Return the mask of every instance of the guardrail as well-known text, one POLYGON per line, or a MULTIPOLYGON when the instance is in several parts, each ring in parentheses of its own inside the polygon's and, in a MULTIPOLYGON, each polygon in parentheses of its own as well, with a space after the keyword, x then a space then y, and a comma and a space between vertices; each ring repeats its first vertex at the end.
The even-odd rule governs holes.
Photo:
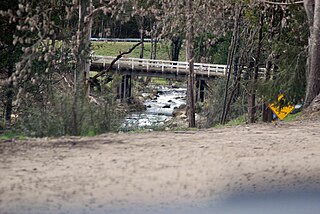
MULTIPOLYGON (((133 58, 121 58, 113 65, 119 69, 122 68, 128 68, 134 70, 143 70, 149 72, 156 72, 169 73, 176 72, 177 75, 181 74, 185 74, 189 73, 189 63, 187 62, 176 61, 160 60, 147 59, 133 58)), ((214 64, 198 63, 194 63, 194 71, 195 75, 199 75, 211 77, 214 76, 222 76, 226 75, 226 65, 214 64)), ((99 64, 105 67, 113 61, 115 57, 109 56, 101 56, 95 55, 97 56, 93 56, 92 64, 99 64)))

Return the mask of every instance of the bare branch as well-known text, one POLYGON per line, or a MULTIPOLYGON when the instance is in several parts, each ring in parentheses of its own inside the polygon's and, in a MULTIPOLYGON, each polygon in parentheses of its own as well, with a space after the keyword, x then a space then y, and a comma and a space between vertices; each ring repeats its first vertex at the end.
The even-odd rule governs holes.
POLYGON ((299 4, 303 4, 303 1, 289 2, 277 2, 265 0, 259 0, 259 1, 267 4, 278 5, 290 5, 299 4))
POLYGON ((104 70, 100 72, 94 76, 89 79, 89 81, 93 81, 97 79, 98 78, 111 70, 113 66, 118 60, 124 56, 124 55, 129 54, 137 47, 141 44, 142 44, 142 42, 138 42, 140 43, 135 44, 129 51, 121 53, 111 62, 107 69, 104 70))

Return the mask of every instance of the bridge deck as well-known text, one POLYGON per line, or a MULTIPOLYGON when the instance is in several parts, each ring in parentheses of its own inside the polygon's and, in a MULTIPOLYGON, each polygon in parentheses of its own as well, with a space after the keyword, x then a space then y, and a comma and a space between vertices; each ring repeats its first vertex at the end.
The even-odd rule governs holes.
MULTIPOLYGON (((189 72, 189 64, 186 62, 177 61, 159 60, 146 59, 132 58, 121 58, 114 64, 114 68, 116 68, 123 73, 128 72, 142 72, 147 75, 154 76, 167 76, 173 75, 177 77, 186 77, 189 72)), ((213 78, 219 76, 225 76, 226 72, 226 65, 212 64, 198 63, 194 63, 194 72, 196 76, 200 77, 213 78)), ((115 57, 107 56, 94 56, 91 64, 93 68, 106 68, 113 61, 115 57)))

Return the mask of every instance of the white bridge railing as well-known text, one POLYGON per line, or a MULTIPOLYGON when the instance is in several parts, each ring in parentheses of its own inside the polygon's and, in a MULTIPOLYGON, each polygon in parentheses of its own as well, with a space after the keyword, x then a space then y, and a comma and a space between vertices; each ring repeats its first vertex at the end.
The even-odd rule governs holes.
MULTIPOLYGON (((185 74, 189 73, 189 66, 188 62, 160 60, 144 59, 136 58, 120 58, 113 66, 119 69, 122 68, 126 68, 134 70, 143 70, 149 72, 154 72, 171 73, 176 72, 177 75, 181 74, 185 74)), ((226 65, 212 64, 198 63, 194 63, 194 73, 197 75, 201 75, 210 77, 215 76, 224 76, 226 73, 226 65)), ((95 55, 93 57, 92 64, 96 64, 106 66, 110 64, 114 59, 116 57, 106 56, 101 56, 95 55)))

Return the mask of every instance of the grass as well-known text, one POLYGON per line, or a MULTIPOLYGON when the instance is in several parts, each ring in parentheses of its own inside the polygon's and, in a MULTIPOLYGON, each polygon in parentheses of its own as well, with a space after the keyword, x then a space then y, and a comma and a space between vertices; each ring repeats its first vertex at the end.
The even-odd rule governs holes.
MULTIPOLYGON (((114 56, 120 55, 119 54, 119 53, 127 51, 132 48, 135 44, 136 43, 128 42, 92 42, 92 47, 95 55, 114 56)), ((165 43, 158 43, 157 46, 157 59, 165 60, 169 60, 169 47, 170 46, 165 43)), ((145 43, 144 46, 144 58, 146 59, 150 59, 151 51, 151 43, 145 43)), ((126 55, 126 57, 139 58, 140 54, 141 46, 139 46, 130 54, 126 55)), ((182 48, 180 52, 180 57, 179 57, 181 61, 185 60, 185 52, 183 48, 182 48)))
POLYGON ((9 130, 10 131, 4 131, 4 132, 0 134, 0 140, 4 140, 19 139, 26 139, 26 135, 24 135, 24 134, 9 130))
POLYGON ((199 131, 199 128, 194 127, 182 128, 177 127, 177 128, 170 129, 170 131, 177 132, 185 132, 183 131, 190 132, 194 132, 199 131))
POLYGON ((242 115, 234 119, 229 121, 229 122, 224 125, 218 124, 213 127, 215 128, 222 128, 227 127, 240 125, 244 124, 247 120, 247 115, 242 115))
POLYGON ((168 85, 169 83, 169 81, 165 78, 159 78, 155 77, 151 79, 151 82, 155 85, 168 85))
POLYGON ((298 112, 298 113, 293 114, 289 114, 286 118, 285 117, 283 121, 288 122, 297 120, 300 116, 301 116, 302 112, 298 112))
POLYGON ((242 115, 234 119, 229 121, 226 125, 229 126, 235 126, 243 124, 247 121, 247 115, 242 115))
POLYGON ((82 131, 81 136, 86 137, 92 137, 96 136, 96 132, 94 130, 90 129, 85 132, 83 132, 82 131))
MULTIPOLYGON (((230 121, 224 125, 219 124, 213 127, 216 128, 222 128, 226 127, 235 126, 243 124, 247 121, 247 117, 246 115, 242 115, 237 118, 230 121)), ((302 112, 299 112, 295 114, 289 114, 286 118, 285 117, 283 121, 288 122, 297 120, 300 116, 301 116, 302 112)))

